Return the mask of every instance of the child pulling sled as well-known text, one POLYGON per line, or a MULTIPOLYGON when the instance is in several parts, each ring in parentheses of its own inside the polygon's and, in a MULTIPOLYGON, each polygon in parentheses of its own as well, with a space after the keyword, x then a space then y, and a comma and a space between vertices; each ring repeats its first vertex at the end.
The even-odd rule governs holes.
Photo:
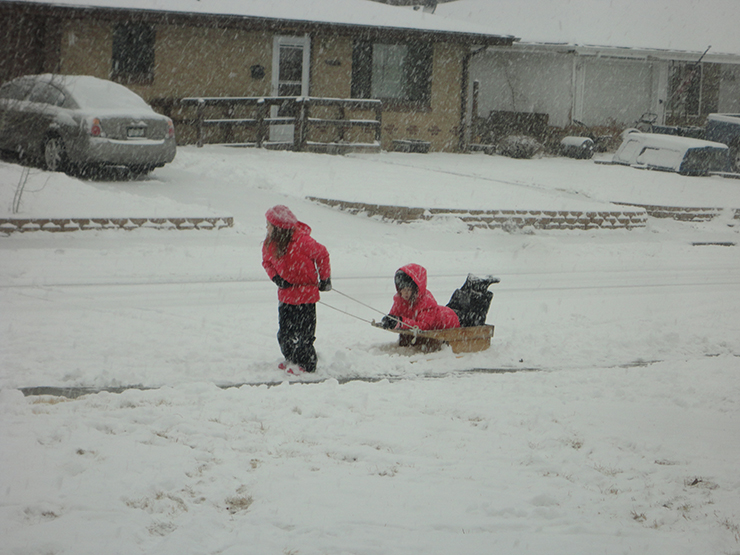
POLYGON ((317 365, 317 356, 314 346, 316 326, 316 304, 320 299, 320 293, 332 290, 330 259, 327 249, 311 237, 311 228, 297 218, 287 206, 277 204, 266 212, 267 235, 262 248, 262 264, 268 276, 278 287, 278 308, 279 330, 277 336, 279 345, 285 361, 278 366, 291 374, 314 373, 317 365))

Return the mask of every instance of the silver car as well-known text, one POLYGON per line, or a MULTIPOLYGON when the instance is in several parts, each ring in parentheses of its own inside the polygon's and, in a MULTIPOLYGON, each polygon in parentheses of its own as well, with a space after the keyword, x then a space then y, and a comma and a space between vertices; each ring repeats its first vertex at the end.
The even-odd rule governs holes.
POLYGON ((176 153, 175 131, 172 120, 155 112, 142 98, 127 88, 114 82, 89 76, 75 76, 44 74, 16 78, 0 87, 0 149, 17 152, 20 156, 40 161, 50 171, 84 171, 103 166, 127 166, 134 174, 145 174, 172 161, 176 153))

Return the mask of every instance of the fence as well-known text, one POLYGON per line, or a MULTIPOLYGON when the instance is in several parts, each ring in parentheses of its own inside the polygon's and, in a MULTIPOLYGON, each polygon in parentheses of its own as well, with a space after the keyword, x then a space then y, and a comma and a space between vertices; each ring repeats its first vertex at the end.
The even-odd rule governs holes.
POLYGON ((196 128, 198 147, 204 146, 208 128, 219 128, 223 131, 221 144, 262 147, 289 148, 298 151, 340 151, 356 149, 380 150, 381 134, 382 102, 378 100, 366 100, 308 97, 206 97, 202 98, 184 98, 179 101, 180 108, 195 107, 197 113, 193 122, 196 128), (293 126, 288 128, 289 139, 270 139, 271 126, 293 126), (368 134, 372 137, 372 141, 362 141, 368 134), (359 133, 352 133, 353 129, 364 130, 359 133), (247 134, 238 132, 238 130, 250 130, 247 134))

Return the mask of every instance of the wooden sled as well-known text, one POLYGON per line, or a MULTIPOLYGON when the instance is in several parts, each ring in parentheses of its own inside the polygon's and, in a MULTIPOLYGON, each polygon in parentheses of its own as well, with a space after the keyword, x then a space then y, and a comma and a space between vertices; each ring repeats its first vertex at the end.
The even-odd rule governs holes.
MULTIPOLYGON (((399 345, 416 347, 426 352, 440 350, 443 344, 449 344, 454 353, 463 353, 483 351, 489 348, 491 340, 494 334, 494 325, 486 325, 481 326, 467 327, 438 330, 417 331, 413 330, 400 330, 386 329, 399 335, 399 345)), ((384 329, 380 324, 373 322, 372 326, 384 329)))

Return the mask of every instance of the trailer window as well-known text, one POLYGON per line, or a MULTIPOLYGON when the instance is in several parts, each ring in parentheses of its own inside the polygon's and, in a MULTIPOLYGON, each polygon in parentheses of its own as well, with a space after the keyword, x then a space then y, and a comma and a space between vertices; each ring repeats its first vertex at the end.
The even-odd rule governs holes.
POLYGON ((707 63, 695 64, 684 62, 673 62, 670 69, 669 80, 669 96, 670 100, 667 107, 667 112, 674 123, 683 122, 687 118, 703 116, 718 111, 720 78, 721 76, 720 65, 707 63))

